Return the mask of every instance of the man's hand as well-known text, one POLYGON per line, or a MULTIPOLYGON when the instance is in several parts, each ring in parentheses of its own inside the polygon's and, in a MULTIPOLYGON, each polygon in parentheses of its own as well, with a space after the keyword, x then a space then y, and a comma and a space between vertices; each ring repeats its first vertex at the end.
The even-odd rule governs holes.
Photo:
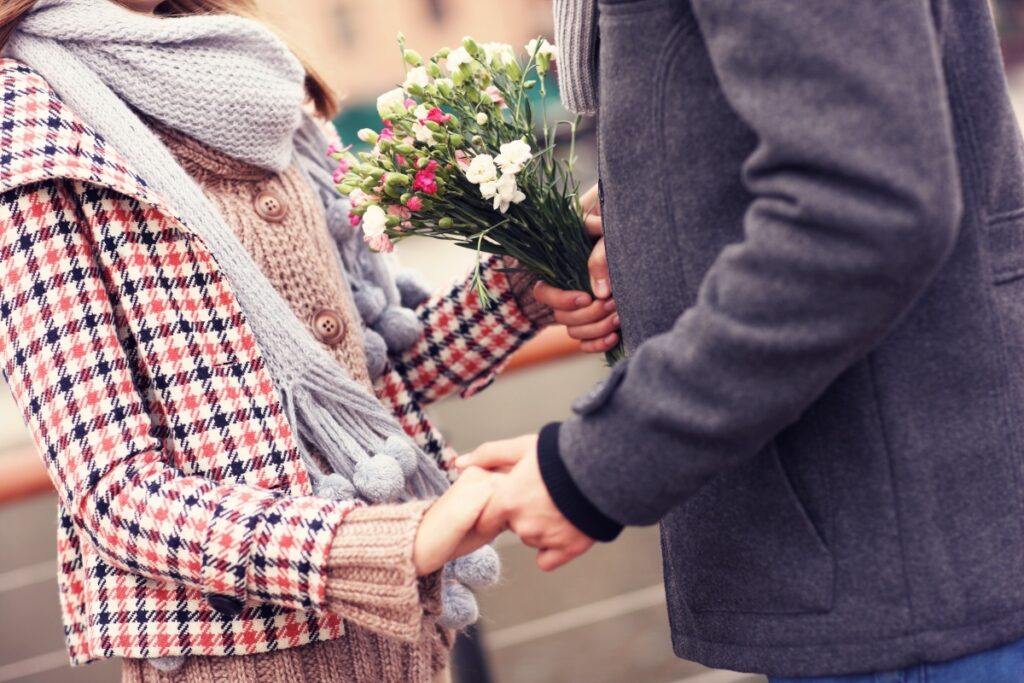
POLYGON ((507 472, 506 476, 500 481, 477 523, 477 532, 484 537, 495 535, 509 527, 525 544, 538 549, 537 562, 539 568, 544 571, 554 570, 586 552, 593 544, 593 540, 578 530, 562 515, 553 502, 542 479, 537 458, 537 435, 531 435, 509 440, 488 443, 456 461, 456 466, 460 468, 472 466, 507 472))
POLYGON ((581 197, 585 226, 588 234, 596 240, 588 262, 593 297, 584 292, 562 290, 543 282, 538 282, 534 289, 534 298, 553 309, 555 322, 565 325, 570 336, 581 341, 581 350, 590 353, 603 353, 614 347, 619 341, 618 331, 620 322, 611 288, 598 197, 598 188, 596 185, 581 197))

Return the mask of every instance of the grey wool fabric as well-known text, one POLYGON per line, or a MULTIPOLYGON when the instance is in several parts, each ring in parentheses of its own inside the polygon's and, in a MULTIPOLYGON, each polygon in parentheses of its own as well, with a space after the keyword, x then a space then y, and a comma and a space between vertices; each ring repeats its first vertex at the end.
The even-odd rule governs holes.
MULTIPOLYGON (((676 653, 712 666, 784 676, 843 675, 956 658, 1024 637, 1024 153, 1008 94, 991 14, 987 0, 603 0, 599 3, 598 110, 604 224, 612 280, 629 355, 558 430, 557 452, 579 490, 600 512, 623 525, 661 524, 669 612, 676 653)), ((582 0, 556 0, 560 17, 582 0)))
MULTIPOLYGON (((359 498, 374 503, 433 497, 447 490, 448 480, 435 461, 416 446, 388 410, 365 385, 349 377, 310 334, 264 276, 206 196, 157 137, 139 118, 138 111, 230 156, 276 172, 295 162, 303 167, 324 203, 330 228, 336 236, 348 212, 330 185, 327 140, 316 123, 303 112, 305 70, 284 44, 257 21, 226 15, 162 18, 136 13, 108 0, 41 0, 20 24, 7 46, 7 54, 35 68, 73 109, 137 168, 146 182, 178 212, 184 223, 202 237, 228 278, 258 342, 318 494, 339 499, 359 498), (321 472, 310 452, 321 453, 333 472, 321 472)), ((388 347, 409 346, 419 335, 415 316, 400 307, 400 292, 383 261, 352 236, 339 239, 339 259, 363 299, 374 291, 380 304, 374 319, 386 320, 392 333, 380 338, 388 347)), ((452 628, 467 625, 460 618, 477 613, 461 600, 446 606, 442 621, 452 628)), ((474 556, 483 564, 494 564, 489 548, 474 556)))

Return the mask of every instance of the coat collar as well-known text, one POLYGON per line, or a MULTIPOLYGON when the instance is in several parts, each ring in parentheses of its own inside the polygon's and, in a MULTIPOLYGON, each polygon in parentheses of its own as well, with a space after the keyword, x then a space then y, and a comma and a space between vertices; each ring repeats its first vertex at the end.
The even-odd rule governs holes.
POLYGON ((108 145, 102 136, 91 128, 74 112, 64 104, 44 79, 30 67, 16 60, 3 57, 0 61, 0 82, 2 86, 2 100, 0 114, 0 193, 33 183, 58 178, 74 180, 105 186, 145 202, 165 206, 119 152, 108 145))

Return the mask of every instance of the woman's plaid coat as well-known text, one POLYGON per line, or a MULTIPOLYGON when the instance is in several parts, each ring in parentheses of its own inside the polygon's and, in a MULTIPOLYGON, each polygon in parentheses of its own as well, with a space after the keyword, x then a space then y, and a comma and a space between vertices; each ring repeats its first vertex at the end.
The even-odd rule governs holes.
MULTIPOLYGON (((57 490, 59 501, 58 574, 68 650, 74 665, 106 657, 249 654, 341 636, 344 619, 325 610, 324 558, 349 506, 311 496, 309 480, 256 342, 236 299, 206 246, 100 136, 83 124, 30 68, 10 59, 0 61, 3 100, 0 121, 0 366, 57 490), (224 606, 245 604, 240 614, 224 606)), ((417 309, 426 331, 417 344, 393 362, 376 389, 413 438, 444 461, 444 443, 422 413, 422 406, 456 391, 473 392, 486 384, 511 353, 536 330, 519 309, 503 275, 493 268, 488 276, 499 303, 486 311, 467 282, 429 299, 417 309)))

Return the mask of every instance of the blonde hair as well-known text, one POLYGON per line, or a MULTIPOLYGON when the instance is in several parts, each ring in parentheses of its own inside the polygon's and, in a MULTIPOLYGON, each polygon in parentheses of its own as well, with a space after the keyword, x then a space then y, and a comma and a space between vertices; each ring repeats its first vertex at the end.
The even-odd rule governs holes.
MULTIPOLYGON (((169 17, 202 14, 232 14, 256 19, 260 19, 255 0, 166 0, 156 7, 156 14, 169 17)), ((318 114, 327 120, 337 114, 337 101, 335 95, 327 84, 308 64, 301 56, 297 55, 302 62, 306 72, 305 85, 307 93, 318 114)), ((0 0, 0 51, 2 49, 22 18, 33 8, 37 0, 0 0)))

